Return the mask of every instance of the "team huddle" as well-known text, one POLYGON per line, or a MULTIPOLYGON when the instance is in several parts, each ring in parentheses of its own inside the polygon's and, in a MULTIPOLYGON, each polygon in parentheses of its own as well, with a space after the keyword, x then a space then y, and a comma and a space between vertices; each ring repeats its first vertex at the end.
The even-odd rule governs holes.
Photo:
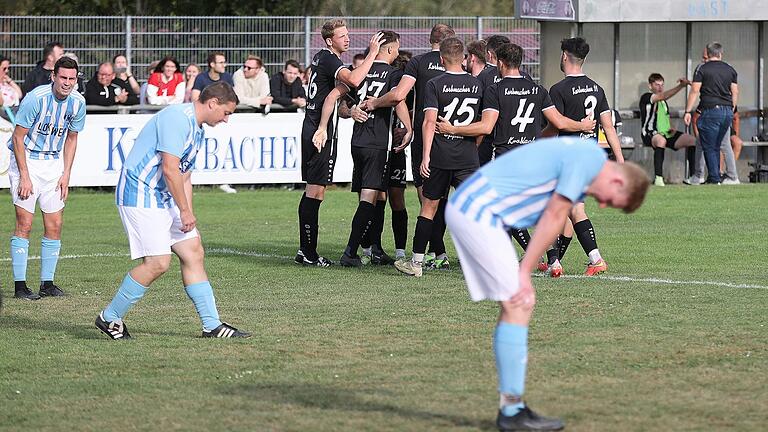
MULTIPOLYGON (((331 20, 321 28, 326 46, 312 60, 305 119, 302 131, 302 177, 307 185, 298 207, 300 246, 294 261, 303 266, 329 267, 334 262, 318 254, 318 214, 338 156, 338 117, 354 117, 351 150, 354 164, 352 190, 360 195, 347 244, 338 263, 356 268, 367 263, 395 266, 399 272, 422 278, 424 269, 449 267, 444 238, 447 229, 451 232, 471 299, 499 301, 500 315, 493 335, 500 399, 497 427, 501 430, 562 430, 563 421, 538 415, 523 402, 527 357, 528 327, 536 300, 530 275, 538 268, 554 277, 562 275, 561 262, 574 232, 588 257, 587 276, 608 270, 598 248, 595 231, 584 209, 584 197, 593 196, 599 204, 632 212, 642 204, 649 182, 642 168, 624 161, 603 89, 580 71, 590 47, 581 37, 561 42, 561 68, 567 77, 548 91, 520 70, 525 51, 498 34, 483 41, 488 65, 475 76, 465 71, 465 46, 449 25, 435 24, 430 34, 431 51, 403 61, 398 33, 383 30, 372 37, 363 63, 351 71, 339 58, 349 47, 349 35, 344 20, 331 20), (408 217, 404 201, 406 164, 405 147, 411 146, 411 169, 421 205, 415 228, 410 259, 405 258, 408 217), (381 248, 386 201, 391 205, 396 257, 391 257, 381 248), (601 127, 610 148, 598 147, 597 136, 601 127), (513 240, 526 252, 519 262, 513 240)), ((239 101, 230 85, 218 82, 205 88, 196 102, 168 107, 152 117, 142 130, 124 163, 116 190, 116 206, 129 240, 131 259, 142 259, 124 278, 111 302, 96 316, 95 327, 114 340, 132 338, 123 320, 130 308, 141 299, 149 286, 169 269, 172 253, 179 257, 184 288, 200 316, 203 337, 227 338, 251 336, 220 320, 213 292, 204 267, 204 253, 193 210, 191 174, 204 138, 203 124, 214 126, 226 121, 239 101)), ((10 247, 17 297, 33 300, 65 293, 52 282, 60 248, 61 221, 79 131, 83 128, 85 113, 83 98, 72 92, 78 70, 76 62, 64 58, 55 64, 51 85, 37 87, 23 102, 10 146, 14 155, 9 173, 18 223, 10 247), (31 226, 37 201, 43 212, 42 269, 39 296, 26 287, 26 268, 31 226)))

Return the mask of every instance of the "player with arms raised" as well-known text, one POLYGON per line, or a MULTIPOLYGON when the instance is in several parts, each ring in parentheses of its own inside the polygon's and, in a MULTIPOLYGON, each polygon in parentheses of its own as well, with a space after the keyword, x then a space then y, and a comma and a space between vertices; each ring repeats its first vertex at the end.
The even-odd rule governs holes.
POLYGON ((294 262, 307 266, 329 267, 333 262, 318 255, 317 246, 319 209, 324 197, 326 186, 332 182, 333 172, 337 155, 337 148, 335 144, 333 124, 329 123, 326 127, 328 139, 323 140, 317 147, 313 142, 313 137, 319 126, 323 104, 327 96, 335 87, 337 81, 351 88, 355 88, 363 82, 379 50, 381 34, 374 35, 369 44, 369 53, 362 65, 352 71, 346 68, 339 57, 349 49, 349 33, 344 20, 336 19, 325 23, 321 31, 326 47, 315 55, 312 61, 305 118, 302 128, 302 180, 307 183, 298 208, 300 240, 300 246, 294 262))

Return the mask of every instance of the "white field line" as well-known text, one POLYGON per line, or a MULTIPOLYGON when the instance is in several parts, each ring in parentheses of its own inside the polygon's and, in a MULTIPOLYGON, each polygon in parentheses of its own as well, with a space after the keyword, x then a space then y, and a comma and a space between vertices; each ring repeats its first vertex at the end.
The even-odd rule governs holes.
MULTIPOLYGON (((595 279, 625 282, 644 283, 666 285, 689 285, 710 286, 741 289, 768 289, 768 286, 752 284, 740 284, 716 281, 696 280, 678 280, 655 278, 642 278, 626 276, 601 275, 595 276, 572 275, 564 275, 563 278, 572 279, 595 279)), ((274 254, 238 250, 229 248, 211 248, 206 250, 208 254, 221 255, 246 256, 249 257, 283 259, 288 260, 294 257, 274 254)), ((130 254, 113 252, 111 253, 98 253, 78 255, 61 255, 59 259, 74 259, 108 257, 123 257, 128 258, 130 254)), ((29 256, 28 260, 39 260, 40 256, 29 256)), ((0 258, 0 261, 6 262, 11 261, 11 258, 0 258)), ((545 275, 538 274, 541 278, 545 275)))

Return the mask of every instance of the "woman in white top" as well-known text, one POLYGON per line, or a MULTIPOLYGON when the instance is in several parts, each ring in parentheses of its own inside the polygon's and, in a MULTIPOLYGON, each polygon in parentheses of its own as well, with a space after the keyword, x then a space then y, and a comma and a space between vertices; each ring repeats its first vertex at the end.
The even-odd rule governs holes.
POLYGON ((183 103, 186 88, 183 76, 180 71, 179 65, 176 59, 172 57, 164 57, 158 64, 153 73, 149 77, 147 89, 147 102, 152 105, 165 105, 183 103))
POLYGON ((8 58, 0 56, 0 106, 9 108, 12 107, 18 107, 22 93, 21 89, 13 80, 8 73, 10 66, 10 61, 8 58))

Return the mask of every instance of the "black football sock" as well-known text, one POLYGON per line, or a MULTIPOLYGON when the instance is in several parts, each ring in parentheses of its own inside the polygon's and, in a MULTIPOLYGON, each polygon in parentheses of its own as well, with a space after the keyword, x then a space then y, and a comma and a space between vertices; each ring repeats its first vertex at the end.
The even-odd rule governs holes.
POLYGON ((382 249, 381 245, 382 241, 381 239, 383 231, 384 222, 385 218, 385 213, 387 202, 386 200, 377 200, 373 219, 373 223, 371 229, 371 243, 376 246, 380 249, 382 249))
POLYGON ((574 224, 574 231, 585 253, 585 254, 589 255, 590 252, 598 248, 596 241, 594 230, 590 220, 586 218, 586 220, 574 224))
POLYGON ((375 208, 372 204, 365 201, 359 201, 358 207, 353 217, 351 225, 351 230, 345 253, 349 256, 353 256, 357 255, 357 251, 361 241, 367 232, 371 230, 374 216, 375 208))
POLYGON ((558 258, 559 260, 559 252, 557 248, 555 247, 551 247, 547 252, 547 261, 548 265, 552 265, 558 258))
POLYGON ((665 148, 661 148, 657 147, 658 148, 654 148, 654 170, 656 176, 663 176, 663 163, 665 155, 665 148))
POLYGON ((15 281, 14 284, 15 291, 19 291, 27 289, 26 281, 15 281))
POLYGON ((526 229, 508 228, 507 232, 510 236, 514 238, 524 251, 526 251, 529 243, 530 243, 530 232, 526 229))
POLYGON ((307 259, 314 261, 318 259, 317 248, 319 210, 322 200, 307 197, 304 193, 299 206, 299 213, 300 233, 301 237, 300 241, 301 249, 307 259))
POLYGON ((688 165, 688 175, 693 176, 695 172, 696 166, 695 150, 695 146, 691 146, 686 148, 686 157, 688 165))
POLYGON ((395 246, 396 249, 405 249, 406 247, 408 226, 408 215, 406 209, 392 211, 392 228, 394 236, 395 246))
POLYGON ((565 254, 572 239, 572 237, 567 237, 561 234, 558 238, 557 243, 557 247, 558 251, 559 259, 562 260, 565 254))
POLYGON ((445 209, 447 200, 441 199, 434 217, 431 235, 429 239, 430 248, 430 252, 434 252, 436 257, 446 252, 444 238, 446 230, 445 215, 445 209))
POLYGON ((419 216, 417 222, 413 242, 413 250, 414 254, 424 254, 426 250, 426 246, 434 229, 434 224, 432 220, 419 216))

